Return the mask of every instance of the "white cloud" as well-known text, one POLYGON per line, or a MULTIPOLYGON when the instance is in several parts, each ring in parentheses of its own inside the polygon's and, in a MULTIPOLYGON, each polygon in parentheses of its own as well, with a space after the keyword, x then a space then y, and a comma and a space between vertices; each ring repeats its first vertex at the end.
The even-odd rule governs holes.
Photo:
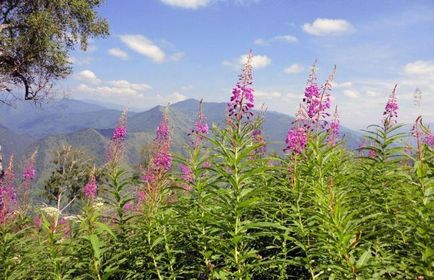
POLYGON ((237 5, 248 6, 248 5, 260 2, 262 0, 208 0, 160 0, 160 2, 173 7, 188 9, 192 9, 193 10, 206 7, 207 6, 212 3, 219 2, 227 1, 232 2, 237 5))
POLYGON ((333 81, 332 83, 332 87, 337 89, 341 89, 342 87, 342 89, 351 88, 353 85, 353 83, 349 81, 344 82, 340 83, 333 81))
MULTIPOLYGON (((135 83, 125 80, 99 80, 93 72, 93 74, 95 79, 97 79, 101 82, 98 84, 94 84, 87 81, 82 82, 74 88, 74 93, 77 98, 82 99, 89 99, 108 102, 129 107, 147 109, 153 106, 160 105, 166 105, 169 103, 175 103, 187 99, 187 97, 177 90, 171 94, 163 95, 157 92, 153 91, 151 86, 145 83, 135 83)), ((90 77, 92 75, 86 75, 90 77)))
MULTIPOLYGON (((252 58, 252 64, 253 68, 260 69, 258 68, 263 68, 271 64, 271 59, 268 57, 264 55, 254 55, 252 58)), ((247 62, 248 56, 249 55, 244 55, 240 57, 240 62, 241 64, 245 64, 247 62)))
POLYGON ((141 94, 134 90, 127 88, 121 88, 110 86, 105 85, 103 86, 97 86, 95 87, 84 84, 80 84, 76 89, 80 92, 85 93, 100 97, 101 98, 109 98, 107 97, 114 98, 126 97, 130 98, 139 97, 141 96, 141 94))
POLYGON ((293 64, 288 67, 284 69, 284 73, 289 74, 294 74, 302 72, 304 70, 303 66, 302 66, 298 64, 293 64))
POLYGON ((124 51, 118 48, 112 48, 108 50, 108 53, 113 56, 123 59, 127 59, 128 58, 128 54, 124 51))
POLYGON ((207 6, 210 2, 210 0, 159 0, 163 3, 170 6, 175 7, 183 8, 188 9, 196 9, 207 6))
POLYGON ((294 43, 298 42, 298 40, 295 36, 289 35, 279 35, 281 36, 277 36, 273 38, 275 41, 279 41, 289 43, 294 43))
POLYGON ((357 98, 361 95, 356 91, 347 89, 348 90, 344 90, 344 95, 350 98, 357 98))
POLYGON ((425 61, 419 60, 414 62, 406 64, 404 68, 404 72, 407 74, 414 75, 434 75, 434 61, 425 61))
MULTIPOLYGON (((263 68, 271 64, 271 59, 265 55, 254 55, 252 58, 252 64, 253 68, 260 69, 258 68, 263 68)), ((227 60, 226 60, 221 63, 225 66, 229 66, 238 69, 244 65, 247 61, 248 55, 241 55, 239 58, 231 61, 227 60)))
POLYGON ((258 97, 266 99, 277 98, 282 96, 282 94, 278 91, 270 91, 256 90, 255 92, 255 96, 258 97))
POLYGON ((141 83, 132 83, 126 80, 114 80, 104 81, 98 78, 95 73, 89 70, 84 70, 77 74, 78 79, 84 82, 80 84, 76 87, 77 92, 82 93, 89 94, 95 97, 100 97, 112 99, 116 100, 116 98, 128 98, 141 99, 143 94, 153 88, 147 84, 141 83))
POLYGON ((68 58, 68 62, 75 65, 80 65, 80 66, 92 64, 90 63, 95 59, 92 57, 84 56, 77 57, 73 56, 69 56, 68 58))
POLYGON ((141 35, 122 35, 120 37, 121 41, 127 45, 131 49, 151 59, 156 63, 160 63, 164 61, 166 57, 166 55, 162 49, 150 40, 145 37, 141 35))
POLYGON ((298 40, 295 36, 289 35, 279 35, 267 40, 262 38, 259 38, 254 41, 255 44, 264 46, 269 45, 274 42, 280 42, 287 43, 289 44, 298 42, 298 40))
POLYGON ((307 33, 316 36, 335 36, 347 34, 352 32, 355 30, 352 24, 345 20, 341 19, 333 19, 317 18, 314 22, 310 23, 305 23, 301 28, 307 33))
POLYGON ((179 102, 187 99, 188 98, 184 95, 178 92, 173 92, 172 94, 168 96, 168 100, 173 103, 179 102))
POLYGON ((372 90, 368 90, 367 92, 366 90, 366 95, 370 97, 377 97, 378 95, 378 93, 377 92, 372 90))
POLYGON ((88 82, 93 84, 97 84, 101 82, 100 81, 95 74, 95 73, 90 70, 83 70, 75 75, 75 78, 79 80, 88 82))
POLYGON ((147 84, 141 83, 131 83, 126 80, 114 80, 112 81, 108 81, 107 83, 112 86, 116 88, 122 89, 126 89, 135 91, 140 92, 144 92, 149 90, 153 88, 147 84))
POLYGON ((297 94, 290 92, 291 93, 287 93, 286 96, 288 99, 300 99, 301 101, 302 97, 299 95, 301 94, 297 94))
POLYGON ((267 40, 260 38, 257 39, 253 42, 257 45, 268 45, 269 43, 267 40))

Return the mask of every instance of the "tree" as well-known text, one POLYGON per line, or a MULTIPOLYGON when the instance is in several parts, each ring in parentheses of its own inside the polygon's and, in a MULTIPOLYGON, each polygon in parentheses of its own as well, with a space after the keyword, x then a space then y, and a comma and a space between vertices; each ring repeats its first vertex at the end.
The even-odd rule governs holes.
POLYGON ((54 201, 60 209, 67 205, 72 204, 77 199, 82 197, 82 189, 88 180, 94 165, 94 160, 83 151, 78 149, 76 149, 69 145, 64 145, 54 152, 51 162, 52 168, 52 172, 50 176, 44 184, 44 195, 48 200, 51 205, 54 201))
POLYGON ((105 0, 0 0, 0 102, 4 103, 8 96, 14 96, 13 91, 24 88, 24 100, 39 100, 49 93, 55 81, 64 78, 71 73, 71 65, 68 53, 79 44, 82 50, 86 50, 88 45, 88 39, 94 37, 103 37, 108 35, 108 22, 97 14, 96 10, 105 0))

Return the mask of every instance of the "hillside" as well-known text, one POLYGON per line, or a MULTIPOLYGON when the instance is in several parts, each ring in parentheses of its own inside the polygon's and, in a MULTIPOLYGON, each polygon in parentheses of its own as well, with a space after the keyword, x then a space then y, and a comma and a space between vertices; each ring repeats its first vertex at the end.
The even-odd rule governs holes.
POLYGON ((100 106, 70 99, 62 99, 48 102, 47 104, 36 105, 32 103, 21 102, 16 104, 16 107, 4 106, 0 106, 0 119, 3 125, 8 128, 17 133, 30 135, 33 138, 41 138, 52 135, 72 132, 87 128, 106 128, 113 127, 117 120, 119 115, 119 111, 105 108, 100 106))
MULTIPOLYGON (((64 144, 68 144, 87 151, 101 164, 105 159, 105 149, 111 137, 113 128, 116 124, 120 114, 120 110, 107 109, 101 106, 70 99, 63 99, 39 108, 27 103, 21 103, 15 108, 0 106, 0 116, 3 123, 0 127, 0 141, 6 157, 13 152, 18 157, 30 154, 33 150, 38 149, 37 168, 41 173, 45 173, 54 150, 64 144)), ((130 113, 127 124, 128 128, 127 146, 128 150, 128 161, 134 164, 139 164, 143 158, 144 148, 153 141, 155 129, 161 120, 164 107, 158 106, 149 110, 138 113, 130 113)), ((170 123, 172 128, 173 150, 179 153, 190 140, 187 134, 191 131, 200 101, 189 99, 171 105, 169 112, 170 123)), ((286 133, 294 118, 285 114, 269 111, 265 115, 264 125, 263 129, 268 143, 268 150, 282 153, 286 133)), ((204 102, 203 109, 209 124, 224 125, 225 117, 226 103, 204 102)), ((360 133, 342 127, 342 133, 349 149, 353 149, 358 146, 360 133)))

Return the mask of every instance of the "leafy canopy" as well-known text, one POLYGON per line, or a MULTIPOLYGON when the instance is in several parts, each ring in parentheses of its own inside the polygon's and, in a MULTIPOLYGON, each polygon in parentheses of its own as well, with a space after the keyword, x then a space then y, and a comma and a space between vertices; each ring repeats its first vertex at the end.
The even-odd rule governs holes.
POLYGON ((18 89, 24 89, 24 100, 37 100, 47 95, 56 80, 62 79, 71 73, 71 64, 68 54, 78 43, 83 51, 87 49, 89 38, 105 36, 109 34, 108 22, 97 14, 96 9, 104 2, 102 0, 0 0, 0 102, 6 103, 17 97, 12 92, 18 89))

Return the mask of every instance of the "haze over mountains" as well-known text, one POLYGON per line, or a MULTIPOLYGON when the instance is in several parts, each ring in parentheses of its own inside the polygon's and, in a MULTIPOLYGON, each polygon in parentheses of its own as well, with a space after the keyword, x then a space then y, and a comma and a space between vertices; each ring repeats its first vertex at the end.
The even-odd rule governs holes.
MULTIPOLYGON (((62 99, 37 107, 31 103, 19 103, 16 108, 5 106, 0 106, 0 141, 6 158, 13 153, 19 162, 37 148, 38 149, 37 166, 40 172, 47 168, 53 151, 63 144, 67 144, 86 150, 100 163, 105 160, 105 148, 110 140, 113 128, 117 123, 121 110, 109 109, 104 106, 93 104, 71 99, 62 99)), ((144 147, 150 143, 154 137, 155 130, 161 119, 164 107, 158 106, 146 111, 140 112, 129 112, 127 145, 128 149, 128 160, 133 164, 139 163, 142 158, 144 147)), ((179 151, 190 141, 187 134, 191 131, 197 112, 199 101, 193 99, 189 99, 170 105, 169 115, 173 139, 173 147, 175 151, 179 151)), ((289 126, 294 118, 290 116, 275 112, 267 112, 265 116, 264 131, 268 144, 268 151, 281 152, 284 145, 283 141, 289 126)), ((220 103, 204 102, 203 109, 209 124, 224 125, 226 104, 220 103)), ((349 148, 355 148, 358 144, 360 133, 344 128, 342 130, 349 148)))

